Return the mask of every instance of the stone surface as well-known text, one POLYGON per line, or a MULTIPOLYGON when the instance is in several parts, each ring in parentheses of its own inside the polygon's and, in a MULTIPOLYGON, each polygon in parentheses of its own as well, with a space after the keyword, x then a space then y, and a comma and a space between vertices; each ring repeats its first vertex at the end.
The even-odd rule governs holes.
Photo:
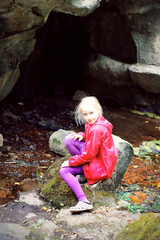
POLYGON ((33 27, 40 26, 44 21, 42 16, 37 16, 30 10, 26 8, 25 10, 22 6, 17 6, 17 5, 11 9, 13 10, 1 15, 1 18, 4 24, 4 31, 7 35, 7 33, 18 32, 22 32, 26 30, 32 29, 33 27))
POLYGON ((88 62, 88 65, 86 69, 85 67, 85 72, 86 76, 89 76, 97 80, 97 84, 99 83, 103 83, 103 88, 106 84, 106 88, 108 85, 113 86, 118 86, 116 87, 131 85, 132 82, 131 81, 128 71, 128 64, 123 64, 122 62, 116 61, 106 56, 99 54, 95 60, 94 59, 88 62))
POLYGON ((0 223, 0 239, 3 240, 21 240, 25 239, 25 237, 29 234, 30 230, 17 224, 5 223, 0 223))
POLYGON ((128 16, 127 14, 128 20, 128 24, 130 27, 132 36, 136 45, 137 51, 137 62, 143 64, 151 65, 155 65, 159 66, 160 60, 160 47, 159 49, 160 41, 160 37, 159 39, 160 31, 159 27, 160 23, 160 17, 159 19, 160 11, 158 6, 158 4, 156 9, 156 4, 155 3, 155 7, 149 8, 144 12, 139 14, 140 13, 137 13, 131 16, 131 12, 128 16))
POLYGON ((148 92, 156 93, 160 93, 160 66, 151 65, 137 64, 129 67, 129 70, 133 83, 138 86, 144 89, 148 92))
MULTIPOLYGON (((17 200, 16 203, 12 202, 6 206, 1 206, 0 211, 2 212, 3 220, 0 224, 0 240, 16 240, 35 239, 39 240, 60 239, 80 239, 113 240, 130 238, 128 234, 131 236, 136 233, 136 240, 140 235, 143 240, 147 236, 151 236, 153 240, 158 240, 157 236, 159 236, 159 228, 160 214, 158 213, 151 213, 143 214, 130 212, 124 209, 124 205, 128 202, 122 200, 114 204, 112 203, 108 206, 101 206, 89 212, 84 212, 76 214, 72 214, 68 209, 64 208, 58 211, 54 210, 50 213, 47 211, 41 211, 42 206, 37 205, 33 207, 27 203, 22 203, 17 200), (17 219, 17 223, 12 223, 15 219, 15 214, 17 219)), ((28 191, 29 197, 32 194, 28 191)))
MULTIPOLYGON (((58 239, 94 239, 99 240, 106 239, 104 240, 116 239, 116 234, 122 231, 122 227, 126 226, 128 222, 138 219, 140 215, 139 213, 134 214, 125 210, 118 210, 118 202, 116 205, 111 202, 109 207, 102 206, 90 212, 85 212, 77 214, 72 214, 69 210, 64 208, 58 211, 50 208, 51 212, 45 211, 41 211, 42 205, 32 206, 27 203, 22 203, 17 200, 16 203, 9 204, 3 209, 1 205, 2 214, 5 215, 5 221, 0 223, 0 240, 16 240, 35 239, 39 240, 58 239), (12 223, 15 219, 15 214, 17 219, 16 223, 12 223)), ((31 192, 28 192, 28 198, 26 195, 26 199, 31 197, 31 192)))
POLYGON ((49 14, 51 10, 55 10, 57 12, 61 12, 67 14, 71 14, 77 16, 84 16, 89 14, 95 10, 96 8, 100 6, 100 1, 98 0, 57 0, 44 0, 30 0, 27 2, 24 0, 15 0, 16 4, 20 4, 25 8, 33 9, 33 10, 41 15, 46 18, 49 14))
POLYGON ((47 18, 51 11, 60 5, 64 4, 63 3, 63 0, 58 0, 60 1, 54 0, 31 0, 27 1, 23 0, 15 0, 15 5, 21 5, 24 10, 26 9, 30 12, 31 12, 37 16, 41 16, 45 22, 47 18))
POLYGON ((24 32, 10 36, 1 40, 0 43, 1 50, 0 53, 0 57, 1 65, 0 74, 6 73, 7 71, 16 69, 22 61, 26 60, 29 54, 33 51, 35 42, 34 35, 35 35, 35 31, 33 30, 29 30, 31 31, 24 32))
POLYGON ((53 222, 48 220, 49 221, 46 221, 42 223, 40 232, 43 233, 44 236, 47 237, 51 237, 52 236, 53 238, 55 230, 59 227, 54 223, 53 222))
POLYGON ((22 181, 20 183, 19 187, 20 191, 24 192, 31 191, 35 189, 36 189, 36 188, 38 184, 37 180, 28 178, 27 178, 22 181))
POLYGON ((59 6, 55 8, 55 10, 60 12, 67 13, 77 16, 85 16, 93 12, 96 8, 100 6, 100 0, 72 0, 67 0, 60 4, 59 5, 59 6))
POLYGON ((0 147, 4 146, 3 145, 3 136, 4 135, 0 134, 0 147))
POLYGON ((128 142, 124 140, 119 137, 113 135, 113 139, 115 144, 119 151, 119 154, 115 170, 116 176, 115 187, 117 188, 120 183, 120 182, 123 177, 123 176, 127 169, 129 164, 131 161, 134 153, 132 145, 128 142))
POLYGON ((20 76, 20 72, 19 68, 15 68, 17 69, 7 71, 7 72, 2 75, 1 74, 0 82, 0 86, 1 90, 0 95, 0 100, 3 100, 12 90, 16 83, 19 76, 20 76))
MULTIPOLYGON (((83 213, 76 215, 78 214, 71 214, 69 210, 70 209, 62 209, 57 216, 57 221, 62 222, 66 222, 68 226, 69 226, 79 235, 85 239, 93 239, 100 240, 105 239, 103 240, 117 239, 112 237, 116 235, 112 232, 113 227, 115 231, 115 233, 121 230, 121 227, 126 225, 131 218, 132 214, 131 213, 127 213, 127 211, 118 211, 112 207, 115 205, 111 205, 108 209, 104 207, 102 207, 96 211, 92 213, 83 213), (100 229, 100 233, 99 234, 98 228, 100 229), (89 228, 86 226, 90 226, 89 228)), ((134 219, 135 220, 139 218, 139 214, 135 214, 133 217, 134 219)))
POLYGON ((14 1, 10 0, 1 0, 0 3, 0 14, 2 14, 8 12, 10 7, 12 6, 12 2, 14 1))
MULTIPOLYGON (((158 8, 159 4, 159 1, 157 0, 128 0, 122 1, 124 0, 118 0, 117 3, 118 6, 120 10, 123 14, 142 14, 146 13, 151 9, 153 9, 153 7, 158 8)), ((107 3, 109 1, 107 0, 103 0, 107 3)))
POLYGON ((126 23, 123 18, 123 16, 119 13, 117 7, 117 11, 113 7, 113 11, 106 7, 102 7, 97 9, 91 14, 82 20, 82 25, 86 33, 88 40, 90 48, 95 52, 93 53, 98 53, 111 58, 115 60, 120 61, 123 63, 136 63, 136 46, 132 37, 131 33, 128 28, 126 23))
POLYGON ((74 131, 69 131, 61 129, 57 130, 59 131, 56 131, 50 136, 49 141, 49 146, 50 150, 62 156, 65 156, 68 152, 68 151, 64 144, 64 138, 69 134, 74 133, 74 131))
POLYGON ((155 0, 155 1, 144 0, 144 1, 125 1, 120 0, 118 5, 122 14, 125 15, 125 20, 129 28, 137 48, 137 60, 138 64, 129 66, 129 69, 133 83, 149 92, 155 93, 155 94, 160 92, 159 76, 160 56, 160 47, 159 49, 160 41, 160 37, 159 39, 160 31, 159 26, 160 22, 159 13, 160 15, 159 5, 159 1, 155 0))
POLYGON ((19 199, 19 202, 22 202, 26 204, 32 205, 36 205, 38 206, 43 205, 44 202, 40 199, 36 192, 37 191, 33 191, 29 192, 21 192, 19 199))
POLYGON ((28 56, 33 50, 35 42, 34 35, 34 31, 32 30, 30 31, 24 32, 20 34, 16 34, 7 38, 2 39, 0 42, 0 62, 1 66, 0 71, 0 100, 4 99, 11 91, 12 90, 20 75, 19 64, 27 58, 28 56))

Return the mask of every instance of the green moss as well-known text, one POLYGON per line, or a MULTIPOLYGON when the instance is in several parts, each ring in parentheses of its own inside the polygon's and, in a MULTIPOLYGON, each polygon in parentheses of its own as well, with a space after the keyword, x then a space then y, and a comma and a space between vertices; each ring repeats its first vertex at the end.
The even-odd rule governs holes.
POLYGON ((55 138, 52 139, 53 143, 54 143, 58 145, 61 145, 61 141, 60 141, 55 138))
POLYGON ((60 165, 61 167, 62 162, 69 159, 70 155, 69 154, 64 157, 65 158, 60 158, 51 165, 44 174, 44 175, 39 184, 40 189, 41 191, 40 195, 47 200, 51 204, 55 207, 59 209, 63 207, 64 206, 69 206, 74 205, 77 201, 77 200, 73 192, 72 191, 61 177, 59 173, 60 165))
POLYGON ((57 159, 46 171, 44 174, 42 179, 40 180, 39 185, 40 189, 43 188, 46 183, 48 183, 57 172, 59 172, 60 167, 63 161, 64 162, 65 160, 69 160, 70 156, 70 154, 66 155, 65 157, 57 159))
POLYGON ((160 116, 153 113, 147 112, 143 112, 135 110, 131 110, 131 112, 136 114, 144 116, 148 116, 148 117, 156 119, 160 119, 160 116))
POLYGON ((70 206, 75 204, 76 202, 76 198, 72 191, 65 182, 65 181, 62 180, 58 172, 52 178, 41 190, 41 195, 47 200, 55 207, 59 209, 63 207, 64 206, 70 206))
POLYGON ((112 194, 108 192, 104 191, 100 190, 102 191, 98 190, 97 193, 99 195, 103 198, 106 197, 114 198, 115 199, 116 198, 115 195, 112 194))
POLYGON ((156 240, 160 235, 160 216, 153 213, 146 213, 148 214, 144 214, 138 219, 140 220, 135 221, 132 223, 127 225, 124 230, 123 234, 119 234, 121 235, 117 236, 117 239, 122 240, 156 240))

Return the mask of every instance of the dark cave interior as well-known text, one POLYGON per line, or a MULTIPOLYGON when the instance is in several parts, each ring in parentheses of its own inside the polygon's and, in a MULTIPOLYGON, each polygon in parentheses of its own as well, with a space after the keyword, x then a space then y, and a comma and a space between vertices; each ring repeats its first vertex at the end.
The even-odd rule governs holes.
POLYGON ((14 89, 11 94, 15 97, 15 95, 22 99, 27 99, 27 98, 36 94, 43 94, 47 93, 47 95, 56 97, 63 96, 63 95, 68 97, 72 95, 77 88, 82 88, 81 84, 82 70, 82 64, 86 47, 85 35, 79 23, 78 18, 68 15, 52 12, 49 17, 46 23, 42 27, 37 30, 35 35, 36 41, 35 48, 33 52, 26 61, 22 62, 20 66, 21 75, 14 89))

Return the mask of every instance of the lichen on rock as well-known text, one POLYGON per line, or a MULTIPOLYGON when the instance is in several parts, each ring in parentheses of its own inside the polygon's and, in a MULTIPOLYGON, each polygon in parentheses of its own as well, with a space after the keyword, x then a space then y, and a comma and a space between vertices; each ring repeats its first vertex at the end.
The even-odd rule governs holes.
POLYGON ((126 239, 131 240, 140 240, 144 239, 151 240, 158 240, 160 235, 160 215, 153 213, 148 213, 146 214, 142 214, 138 221, 134 221, 134 222, 127 225, 123 231, 123 233, 119 234, 116 239, 122 240, 126 239))

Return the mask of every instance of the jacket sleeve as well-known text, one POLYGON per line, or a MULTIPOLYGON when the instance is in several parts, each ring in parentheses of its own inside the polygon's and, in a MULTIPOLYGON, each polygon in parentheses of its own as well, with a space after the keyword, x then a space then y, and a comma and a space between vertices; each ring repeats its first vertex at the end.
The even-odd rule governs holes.
POLYGON ((80 155, 75 155, 70 158, 69 162, 69 166, 77 166, 82 165, 88 162, 91 162, 93 158, 95 158, 98 153, 102 140, 102 133, 99 128, 94 128, 90 133, 88 137, 87 138, 86 146, 85 147, 85 151, 80 155))

